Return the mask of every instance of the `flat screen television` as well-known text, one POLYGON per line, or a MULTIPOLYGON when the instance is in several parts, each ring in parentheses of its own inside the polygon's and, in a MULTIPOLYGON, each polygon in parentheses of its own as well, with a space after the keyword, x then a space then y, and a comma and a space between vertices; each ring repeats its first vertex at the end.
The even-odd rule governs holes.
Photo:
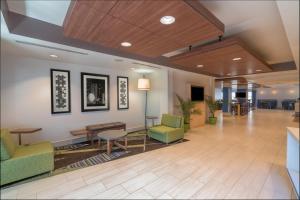
POLYGON ((246 98, 246 92, 236 92, 236 98, 246 98))
POLYGON ((204 89, 203 87, 195 86, 191 86, 191 100, 194 101, 203 101, 204 99, 204 89))

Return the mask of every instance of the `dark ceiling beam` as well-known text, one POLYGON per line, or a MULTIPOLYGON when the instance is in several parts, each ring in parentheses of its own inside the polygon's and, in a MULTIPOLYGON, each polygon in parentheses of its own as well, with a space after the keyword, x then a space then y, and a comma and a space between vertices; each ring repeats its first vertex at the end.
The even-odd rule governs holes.
POLYGON ((5 20, 9 31, 11 32, 13 28, 14 27, 17 25, 13 24, 13 22, 11 22, 11 17, 9 17, 10 12, 8 6, 7 1, 5 0, 1 0, 1 4, 0 5, 1 11, 3 15, 4 19, 5 20))

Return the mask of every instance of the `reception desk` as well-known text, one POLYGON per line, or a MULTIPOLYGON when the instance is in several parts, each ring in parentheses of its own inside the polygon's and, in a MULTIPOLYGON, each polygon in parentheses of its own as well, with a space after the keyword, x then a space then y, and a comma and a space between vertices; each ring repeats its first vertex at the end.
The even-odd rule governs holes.
POLYGON ((290 177, 291 181, 298 196, 299 197, 299 151, 299 128, 287 127, 287 152, 286 167, 290 177))

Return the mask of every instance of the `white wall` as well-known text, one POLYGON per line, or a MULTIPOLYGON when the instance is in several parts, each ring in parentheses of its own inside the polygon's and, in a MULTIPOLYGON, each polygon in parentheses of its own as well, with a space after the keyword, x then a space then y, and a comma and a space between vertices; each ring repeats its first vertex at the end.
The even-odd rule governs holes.
MULTIPOLYGON (((25 135, 22 138, 25 144, 43 140, 48 140, 58 144, 62 144, 66 141, 71 141, 75 138, 68 132, 75 129, 80 129, 90 124, 118 121, 126 122, 128 131, 144 128, 145 91, 137 91, 137 80, 141 75, 127 69, 123 71, 119 70, 113 70, 114 66, 106 66, 104 69, 99 66, 86 66, 39 59, 27 57, 12 56, 4 55, 1 60, 1 128, 34 127, 39 127, 44 128, 40 133, 25 135), (81 85, 80 72, 88 72, 93 73, 106 74, 110 76, 110 111, 81 112, 81 85), (67 114, 51 114, 50 79, 50 68, 65 69, 71 71, 71 106, 72 112, 67 114), (117 90, 116 82, 117 76, 129 76, 129 97, 130 101, 129 110, 117 110, 117 90)), ((148 75, 151 81, 151 90, 148 94, 148 111, 147 115, 152 115, 160 117, 162 113, 170 113, 179 114, 173 109, 176 103, 175 92, 184 98, 190 98, 189 88, 191 84, 205 87, 205 95, 212 95, 212 88, 213 79, 207 76, 168 68, 163 68, 148 75)))
POLYGON ((147 76, 151 81, 151 89, 148 93, 148 107, 151 108, 147 110, 147 115, 152 116, 156 116, 160 117, 163 113, 168 113, 168 71, 167 69, 164 69, 155 71, 147 76))
POLYGON ((281 108, 282 107, 281 102, 282 100, 287 99, 295 99, 299 98, 299 85, 291 84, 289 85, 278 85, 274 86, 271 88, 258 88, 257 91, 257 95, 256 99, 277 99, 278 103, 277 102, 277 107, 281 108))
MULTIPOLYGON (((137 91, 137 80, 141 75, 130 70, 118 71, 108 68, 102 68, 98 66, 85 66, 31 58, 28 57, 6 56, 1 59, 1 128, 32 127, 39 127, 43 128, 42 133, 33 134, 23 137, 24 143, 45 140, 56 142, 69 139, 74 138, 68 131, 82 128, 89 124, 102 123, 116 121, 121 121, 126 123, 129 130, 138 129, 144 127, 144 108, 145 98, 144 91, 137 91), (81 85, 80 72, 88 72, 93 73, 106 74, 110 76, 110 111, 81 112, 81 85), (51 114, 50 81, 50 68, 66 69, 71 71, 71 104, 72 112, 68 114, 51 114), (129 96, 130 104, 128 110, 117 110, 117 88, 116 84, 118 76, 129 76, 129 96)), ((160 115, 161 109, 151 109, 151 107, 160 108, 161 104, 157 101, 155 102, 150 102, 149 110, 154 110, 152 115, 160 115)), ((162 75, 158 72, 154 72, 158 74, 152 77, 152 83, 158 82, 162 75)), ((160 100, 166 97, 158 94, 165 91, 165 89, 157 92, 160 100)), ((166 98, 163 102, 169 102, 166 98)), ((154 88, 159 88, 159 85, 154 88)), ((115 66, 108 66, 112 68, 115 66)))

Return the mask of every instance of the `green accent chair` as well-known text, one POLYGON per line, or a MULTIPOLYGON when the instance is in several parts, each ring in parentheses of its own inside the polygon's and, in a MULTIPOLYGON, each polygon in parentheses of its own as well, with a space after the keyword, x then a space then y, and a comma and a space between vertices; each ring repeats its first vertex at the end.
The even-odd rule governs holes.
POLYGON ((30 145, 22 146, 16 146, 9 131, 5 129, 1 129, 1 135, 0 139, 1 147, 1 185, 7 184, 33 176, 47 172, 54 170, 54 150, 53 145, 49 142, 43 142, 30 145))
POLYGON ((171 115, 167 114, 163 114, 162 117, 161 121, 161 125, 158 125, 150 128, 147 133, 149 137, 167 144, 171 142, 179 140, 184 138, 184 121, 183 117, 179 116, 171 115))

